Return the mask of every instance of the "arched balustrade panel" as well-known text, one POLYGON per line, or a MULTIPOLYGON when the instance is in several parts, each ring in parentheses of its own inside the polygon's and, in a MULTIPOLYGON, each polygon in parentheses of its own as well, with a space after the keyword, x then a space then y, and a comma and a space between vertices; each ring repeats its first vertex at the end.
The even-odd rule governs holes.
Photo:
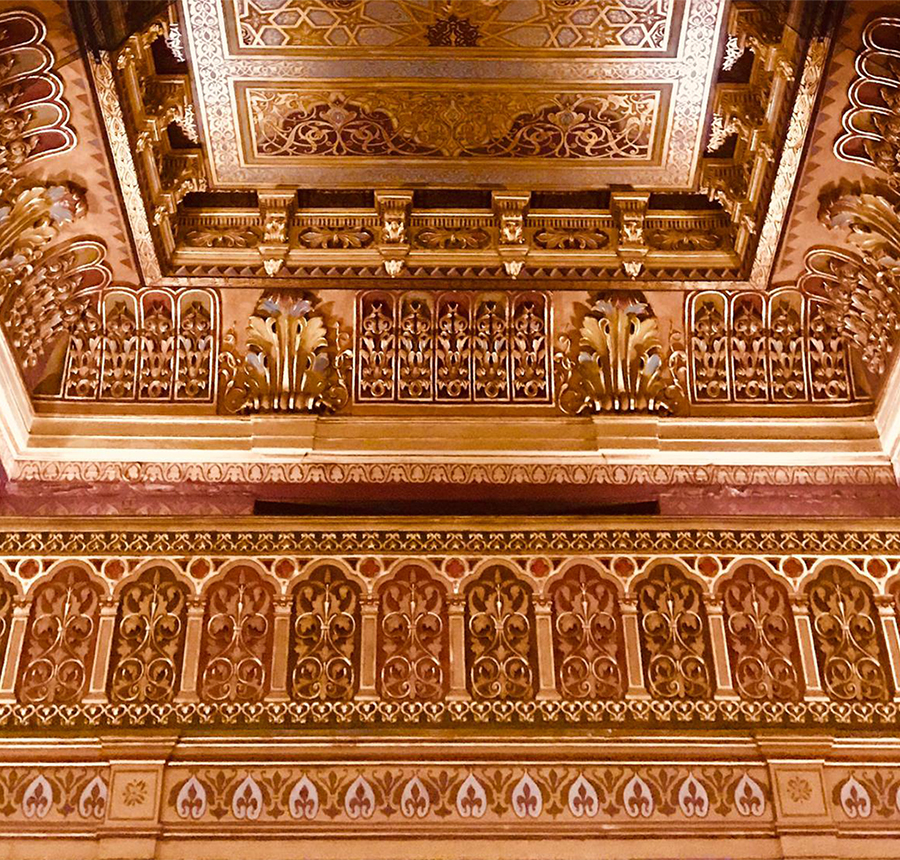
POLYGON ((892 689, 887 670, 888 662, 881 622, 871 589, 842 567, 833 565, 823 568, 807 589, 809 609, 822 686, 832 698, 844 701, 887 700, 891 698, 892 689))
POLYGON ((531 588, 516 577, 514 573, 502 565, 492 565, 467 587, 465 607, 467 636, 466 642, 469 690, 474 699, 530 699, 534 697, 537 677, 534 608, 531 588))
POLYGON ((18 697, 21 702, 40 704, 68 704, 80 702, 87 688, 96 644, 101 598, 101 589, 81 567, 61 568, 53 577, 37 587, 33 596, 18 679, 18 697))
POLYGON ((222 579, 214 583, 207 591, 200 660, 200 694, 202 699, 217 701, 260 701, 270 688, 274 621, 274 589, 256 570, 247 566, 240 566, 231 569, 222 579))
POLYGON ((134 581, 126 584, 121 591, 112 648, 112 657, 108 690, 110 702, 169 702, 177 694, 184 646, 188 597, 186 586, 177 580, 174 573, 164 567, 154 567, 145 571, 134 581))
POLYGON ((636 589, 640 618, 640 634, 646 685, 651 696, 667 699, 697 699, 711 696, 714 691, 709 625, 700 587, 689 579, 674 565, 664 564, 657 567, 636 589))
POLYGON ((384 699, 430 701, 442 700, 446 694, 449 675, 449 652, 446 590, 420 566, 410 565, 398 571, 379 591, 378 642, 378 679, 380 696, 384 699))
POLYGON ((557 675, 556 682, 558 691, 566 699, 621 699, 625 690, 625 651, 619 602, 614 587, 589 565, 579 564, 567 570, 562 579, 553 584, 550 591, 553 623, 553 642, 557 675))
POLYGON ((325 565, 312 572, 309 578, 296 586, 293 593, 293 605, 290 686, 292 698, 299 700, 350 700, 359 689, 361 617, 360 594, 358 587, 336 566, 325 565))
POLYGON ((758 566, 747 564, 736 569, 723 585, 721 592, 733 683, 742 698, 756 700, 781 700, 796 701, 802 698, 804 687, 795 624, 786 587, 758 566))

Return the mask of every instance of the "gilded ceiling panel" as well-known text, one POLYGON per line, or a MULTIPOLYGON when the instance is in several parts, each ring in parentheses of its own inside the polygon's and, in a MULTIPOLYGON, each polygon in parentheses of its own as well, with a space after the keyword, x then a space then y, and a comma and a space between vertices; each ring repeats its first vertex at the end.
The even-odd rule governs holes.
POLYGON ((391 84, 380 87, 345 86, 340 92, 293 87, 245 86, 238 84, 239 101, 250 122, 250 150, 244 154, 250 163, 289 159, 291 163, 308 156, 376 157, 589 159, 599 161, 658 163, 663 141, 659 137, 659 119, 668 102, 669 85, 660 85, 657 90, 604 89, 587 92, 559 93, 524 89, 511 93, 495 86, 464 90, 415 89, 391 84))
POLYGON ((411 50, 458 47, 491 50, 531 51, 536 49, 592 52, 646 56, 667 54, 674 49, 685 0, 491 0, 487 2, 468 0, 310 0, 225 0, 229 39, 236 50, 304 52, 313 49, 411 50))
POLYGON ((423 183, 433 187, 495 186, 572 189, 608 184, 683 191, 694 188, 715 61, 721 44, 725 5, 711 0, 619 0, 602 3, 567 0, 467 3, 376 2, 372 0, 297 2, 293 0, 181 0, 203 143, 209 158, 212 187, 396 187, 398 183, 423 183))

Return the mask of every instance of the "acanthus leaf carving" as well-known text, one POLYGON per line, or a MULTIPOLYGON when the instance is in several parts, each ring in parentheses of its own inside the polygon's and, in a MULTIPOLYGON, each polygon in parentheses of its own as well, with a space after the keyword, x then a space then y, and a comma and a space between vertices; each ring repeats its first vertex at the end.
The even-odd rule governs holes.
POLYGON ((242 353, 238 350, 236 333, 233 328, 225 335, 218 365, 223 384, 222 408, 229 413, 290 412, 309 413, 338 411, 349 401, 347 386, 350 356, 337 325, 331 333, 322 314, 314 311, 312 301, 301 293, 283 291, 264 294, 248 321, 246 351, 242 353))
POLYGON ((564 412, 571 415, 613 412, 669 412, 678 407, 679 398, 660 338, 658 321, 642 297, 608 298, 600 296, 583 319, 577 345, 566 335, 561 336, 555 358, 559 407, 564 412))

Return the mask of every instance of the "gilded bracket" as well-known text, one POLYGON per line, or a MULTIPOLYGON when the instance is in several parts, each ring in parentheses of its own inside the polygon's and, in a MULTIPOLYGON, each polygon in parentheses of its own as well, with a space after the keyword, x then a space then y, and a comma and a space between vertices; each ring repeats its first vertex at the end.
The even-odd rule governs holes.
POLYGON ((402 269, 410 249, 409 234, 409 226, 413 195, 411 191, 376 192, 375 196, 380 226, 378 250, 382 258, 385 270, 392 277, 396 277, 402 269))

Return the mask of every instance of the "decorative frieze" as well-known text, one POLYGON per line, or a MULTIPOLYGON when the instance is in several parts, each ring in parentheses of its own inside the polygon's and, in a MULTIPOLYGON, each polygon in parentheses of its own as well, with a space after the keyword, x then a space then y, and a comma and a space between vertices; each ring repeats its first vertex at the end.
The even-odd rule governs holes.
POLYGON ((118 706, 118 719, 141 721, 152 712, 163 721, 246 719, 269 721, 359 721, 507 719, 551 721, 666 720, 765 721, 858 720, 892 703, 896 630, 894 598, 900 565, 892 555, 874 555, 854 533, 804 534, 801 555, 789 555, 790 533, 766 532, 779 549, 758 540, 718 547, 713 534, 635 532, 592 538, 580 551, 565 547, 563 529, 549 548, 531 533, 514 532, 505 555, 499 535, 483 545, 458 547, 449 533, 434 547, 421 542, 402 549, 394 532, 388 556, 382 555, 373 532, 354 552, 340 534, 309 534, 310 545, 291 547, 288 533, 275 533, 252 554, 205 545, 200 536, 191 536, 187 551, 165 531, 129 551, 100 535, 84 555, 41 555, 33 538, 26 552, 5 548, 0 564, 6 621, 22 616, 24 627, 6 638, 0 723, 12 718, 16 704, 54 705, 33 718, 85 720, 105 721, 118 706), (847 556, 834 555, 842 535, 852 544, 847 556))

